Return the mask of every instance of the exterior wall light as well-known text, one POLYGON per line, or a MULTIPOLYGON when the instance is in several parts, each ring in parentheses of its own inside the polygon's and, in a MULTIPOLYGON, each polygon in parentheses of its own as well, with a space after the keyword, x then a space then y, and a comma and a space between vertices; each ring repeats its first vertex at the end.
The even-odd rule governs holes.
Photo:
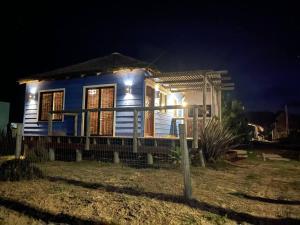
POLYGON ((29 100, 35 100, 35 95, 33 94, 29 94, 29 100))
POLYGON ((132 94, 132 86, 130 85, 126 85, 125 92, 127 94, 132 94))

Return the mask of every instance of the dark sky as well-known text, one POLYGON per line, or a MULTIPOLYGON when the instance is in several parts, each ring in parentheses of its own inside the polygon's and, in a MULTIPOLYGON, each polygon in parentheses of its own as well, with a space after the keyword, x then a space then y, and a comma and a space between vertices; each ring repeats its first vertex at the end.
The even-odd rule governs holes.
POLYGON ((23 95, 23 89, 14 83, 17 78, 28 74, 42 72, 115 52, 117 52, 151 62, 158 58, 156 64, 163 70, 181 70, 204 69, 228 70, 236 85, 235 96, 242 101, 247 110, 268 110, 275 111, 282 108, 285 103, 299 104, 300 100, 299 82, 300 78, 300 19, 299 7, 295 4, 287 1, 264 3, 244 3, 243 1, 226 3, 219 3, 212 1, 200 4, 178 3, 171 1, 164 3, 156 3, 152 1, 140 1, 140 4, 134 3, 110 1, 112 3, 91 2, 85 1, 81 4, 68 1, 70 3, 46 3, 42 1, 30 4, 25 2, 14 5, 6 19, 9 29, 8 35, 10 51, 8 64, 10 69, 6 75, 8 91, 1 90, 0 100, 12 101, 12 120, 22 119, 23 95))

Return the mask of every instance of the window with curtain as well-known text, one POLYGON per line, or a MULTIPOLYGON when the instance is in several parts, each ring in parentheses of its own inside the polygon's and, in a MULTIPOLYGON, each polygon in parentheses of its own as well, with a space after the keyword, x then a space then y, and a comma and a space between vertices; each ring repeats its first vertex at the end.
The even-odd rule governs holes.
MULTIPOLYGON (((51 111, 56 111, 63 110, 64 91, 49 91, 45 92, 41 92, 40 94, 39 113, 39 121, 47 121, 48 119, 48 112, 51 111)), ((56 113, 52 114, 52 120, 59 121, 63 120, 62 119, 62 114, 60 113, 56 113)))

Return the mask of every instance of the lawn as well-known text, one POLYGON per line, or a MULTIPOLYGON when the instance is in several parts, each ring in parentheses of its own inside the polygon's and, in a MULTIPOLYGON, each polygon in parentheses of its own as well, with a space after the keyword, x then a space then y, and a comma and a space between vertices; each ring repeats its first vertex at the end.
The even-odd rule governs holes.
POLYGON ((69 224, 235 224, 239 223, 262 224, 300 224, 300 165, 299 161, 282 162, 264 161, 254 158, 238 161, 233 165, 222 163, 208 168, 192 167, 193 200, 188 202, 182 198, 183 180, 180 169, 139 169, 123 166, 89 161, 77 162, 50 162, 38 165, 48 177, 33 181, 7 182, 0 182, 0 224, 46 224, 50 222, 69 224))

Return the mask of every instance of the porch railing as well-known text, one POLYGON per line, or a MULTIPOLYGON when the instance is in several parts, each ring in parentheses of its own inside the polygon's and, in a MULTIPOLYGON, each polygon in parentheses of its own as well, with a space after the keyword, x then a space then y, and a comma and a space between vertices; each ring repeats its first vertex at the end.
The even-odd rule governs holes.
MULTIPOLYGON (((205 119, 206 111, 202 110, 202 105, 189 105, 185 106, 179 105, 174 105, 170 106, 166 106, 144 107, 129 107, 107 108, 84 109, 76 110, 49 111, 48 116, 48 136, 53 136, 53 125, 52 114, 61 114, 74 117, 74 136, 78 136, 78 119, 80 114, 82 115, 82 119, 85 118, 85 124, 84 122, 85 130, 85 149, 89 150, 90 144, 91 133, 90 122, 91 112, 133 112, 133 131, 132 136, 133 142, 132 149, 135 154, 137 152, 138 140, 139 135, 138 134, 138 118, 139 112, 143 112, 148 111, 153 112, 154 115, 155 110, 188 110, 192 109, 194 113, 193 114, 193 130, 192 134, 193 142, 193 148, 198 148, 198 133, 199 135, 198 126, 198 117, 199 113, 203 115, 201 116, 205 119)), ((207 120, 202 119, 202 126, 205 126, 205 121, 207 120)), ((185 123, 185 119, 184 117, 180 119, 185 123)))

